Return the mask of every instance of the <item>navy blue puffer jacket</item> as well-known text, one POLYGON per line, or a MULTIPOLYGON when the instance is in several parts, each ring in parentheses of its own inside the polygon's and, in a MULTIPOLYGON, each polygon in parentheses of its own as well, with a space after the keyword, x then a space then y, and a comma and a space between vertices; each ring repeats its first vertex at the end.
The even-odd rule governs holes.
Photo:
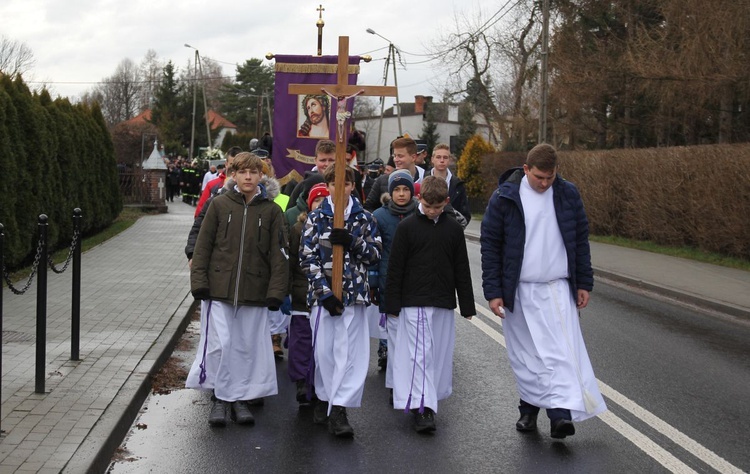
MULTIPOLYGON (((515 295, 524 255, 525 233, 525 224, 519 189, 524 173, 522 168, 514 168, 505 172, 500 178, 498 187, 490 199, 481 224, 481 248, 483 291, 486 299, 502 298, 504 306, 513 312, 515 295)), ((593 291, 593 274, 588 237, 588 222, 580 195, 575 185, 557 176, 553 184, 555 212, 567 255, 570 287, 575 300, 578 289, 593 291)))

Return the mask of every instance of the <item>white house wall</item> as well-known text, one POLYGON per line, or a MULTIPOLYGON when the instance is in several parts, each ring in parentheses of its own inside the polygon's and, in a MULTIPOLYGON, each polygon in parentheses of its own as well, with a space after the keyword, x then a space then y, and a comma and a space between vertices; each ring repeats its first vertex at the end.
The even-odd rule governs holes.
MULTIPOLYGON (((383 117, 382 139, 378 150, 378 132, 380 120, 378 117, 365 119, 356 119, 356 125, 357 129, 365 131, 367 135, 367 148, 366 161, 371 162, 379 158, 385 163, 389 156, 389 146, 391 141, 399 136, 398 117, 383 117)), ((415 139, 422 133, 424 123, 422 115, 413 115, 401 118, 403 135, 407 133, 415 139)), ((439 142, 450 144, 450 137, 459 135, 459 123, 438 123, 436 131, 439 135, 439 142)), ((478 124, 477 131, 485 140, 489 140, 488 128, 478 116, 477 119, 478 124)))

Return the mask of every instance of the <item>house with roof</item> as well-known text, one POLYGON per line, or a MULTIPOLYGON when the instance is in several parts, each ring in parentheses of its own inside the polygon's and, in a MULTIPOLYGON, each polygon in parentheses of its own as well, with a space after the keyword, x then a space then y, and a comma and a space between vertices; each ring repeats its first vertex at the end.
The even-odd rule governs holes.
MULTIPOLYGON (((237 133, 237 126, 217 112, 209 109, 208 114, 209 127, 213 133, 217 133, 213 143, 213 148, 220 148, 227 133, 237 133)), ((143 112, 124 123, 131 126, 137 125, 150 124, 152 115, 151 109, 146 109, 143 112)))
POLYGON ((214 139, 213 148, 220 148, 227 133, 237 133, 237 126, 221 115, 213 110, 208 110, 208 118, 209 126, 212 132, 217 132, 216 138, 214 139))
MULTIPOLYGON (((433 96, 416 95, 413 103, 401 102, 385 110, 383 116, 363 117, 355 117, 356 128, 365 132, 366 136, 366 162, 370 163, 378 159, 388 162, 390 142, 400 135, 408 135, 416 140, 423 133, 423 129, 428 120, 428 115, 437 126, 435 133, 439 135, 438 142, 450 144, 452 153, 456 152, 456 143, 459 133, 459 109, 460 103, 441 103, 433 102, 433 96), (399 134, 399 114, 401 125, 399 134), (380 134, 380 143, 377 142, 380 134)), ((474 119, 477 124, 477 131, 485 140, 490 141, 490 128, 481 114, 475 114, 474 119)))

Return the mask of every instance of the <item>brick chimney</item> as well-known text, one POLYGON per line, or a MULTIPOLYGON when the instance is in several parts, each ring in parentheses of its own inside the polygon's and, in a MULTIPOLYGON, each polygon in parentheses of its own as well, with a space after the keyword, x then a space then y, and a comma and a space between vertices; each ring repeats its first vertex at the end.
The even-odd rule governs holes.
POLYGON ((415 114, 420 114, 424 115, 426 112, 426 106, 431 103, 432 103, 433 97, 431 96, 415 95, 415 105, 414 110, 415 114))
POLYGON ((427 101, 427 99, 422 95, 416 95, 415 98, 415 104, 414 113, 417 114, 423 114, 425 113, 424 106, 427 101))

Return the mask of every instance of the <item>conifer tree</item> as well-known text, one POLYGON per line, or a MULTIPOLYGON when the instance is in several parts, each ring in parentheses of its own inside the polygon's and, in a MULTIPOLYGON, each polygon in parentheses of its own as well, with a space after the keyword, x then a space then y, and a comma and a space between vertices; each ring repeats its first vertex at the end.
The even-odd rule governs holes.
POLYGON ((440 136, 437 132, 437 124, 434 117, 434 113, 431 108, 428 107, 425 116, 425 122, 423 126, 422 133, 418 137, 425 142, 427 146, 428 156, 426 161, 429 165, 429 160, 432 155, 432 151, 435 145, 439 143, 440 136))
POLYGON ((10 178, 18 175, 18 170, 16 165, 17 153, 13 143, 17 130, 17 120, 12 101, 6 89, 9 81, 0 79, 0 178, 0 223, 4 225, 5 266, 11 268, 18 264, 19 256, 23 254, 23 247, 16 219, 16 212, 17 196, 15 190, 15 180, 10 178))
POLYGON ((464 181, 468 198, 479 198, 484 196, 485 182, 482 170, 482 157, 494 152, 494 148, 479 135, 474 135, 467 141, 459 160, 457 172, 459 177, 464 181))
POLYGON ((463 150, 466 145, 468 140, 476 133, 477 125, 474 119, 473 107, 469 103, 464 103, 459 106, 458 114, 459 128, 459 134, 457 138, 456 153, 458 156, 462 156, 463 150))

